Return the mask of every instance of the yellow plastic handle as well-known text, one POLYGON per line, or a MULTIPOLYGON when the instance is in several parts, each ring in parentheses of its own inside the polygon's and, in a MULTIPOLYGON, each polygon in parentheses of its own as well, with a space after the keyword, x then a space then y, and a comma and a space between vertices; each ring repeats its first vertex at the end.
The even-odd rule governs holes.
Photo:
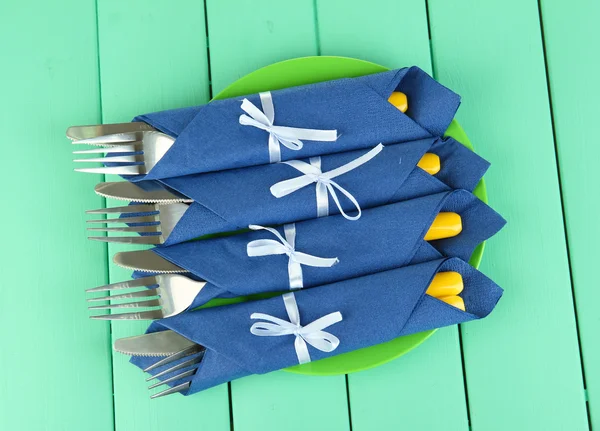
POLYGON ((433 153, 425 153, 418 163, 417 166, 422 169, 429 174, 434 175, 440 171, 441 167, 440 159, 438 155, 433 153))
POLYGON ((452 212, 440 212, 436 217, 429 229, 424 238, 427 241, 448 238, 456 236, 462 231, 462 221, 459 214, 452 212))
POLYGON ((466 311, 464 300, 459 296, 445 296, 447 297, 443 297, 437 298, 440 300, 449 304, 450 305, 460 309, 463 311, 466 311))
POLYGON ((388 102, 395 106, 396 107, 403 112, 406 112, 408 109, 408 102, 406 94, 405 94, 401 92, 393 92, 389 98, 388 97, 388 102))
POLYGON ((464 286, 462 277, 460 273, 453 271, 449 271, 445 272, 440 272, 435 275, 426 292, 429 295, 437 298, 458 295, 463 291, 464 286))

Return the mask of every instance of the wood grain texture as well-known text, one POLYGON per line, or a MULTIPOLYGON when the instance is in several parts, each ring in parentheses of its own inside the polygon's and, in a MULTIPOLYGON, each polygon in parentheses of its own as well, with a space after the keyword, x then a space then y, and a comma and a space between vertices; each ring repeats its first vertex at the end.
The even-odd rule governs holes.
POLYGON ((457 116, 479 152, 493 163, 486 177, 490 202, 508 221, 507 227, 489 242, 481 269, 506 289, 504 297, 492 315, 483 321, 462 325, 462 335, 471 423, 472 429, 489 431, 513 429, 542 430, 584 430, 588 429, 563 223, 538 11, 536 1, 498 0, 485 2, 462 0, 451 3, 438 0, 429 0, 429 7, 434 65, 439 80, 462 94, 464 102, 457 116))
MULTIPOLYGON (((313 4, 312 0, 285 2, 273 0, 249 1, 221 1, 208 0, 207 7, 209 32, 211 77, 214 95, 240 77, 261 67, 290 58, 317 55, 313 4)), ((349 429, 346 388, 344 376, 325 378, 291 375, 281 370, 267 375, 252 376, 231 383, 234 427, 236 431, 255 430, 267 431, 322 430, 333 431, 349 429)))
MULTIPOLYGON (((440 331, 413 352, 381 367, 348 376, 353 431, 371 430, 376 423, 378 429, 451 430, 465 430, 467 426, 467 417, 459 340, 457 328, 448 328, 440 331), (432 404, 436 406, 436 414, 430 414, 432 404)), ((318 4, 317 15, 320 47, 322 55, 341 55, 370 61, 392 68, 416 65, 431 73, 431 61, 425 0, 375 0, 367 2, 357 2, 351 7, 343 0, 320 0, 318 4)))
POLYGON ((600 427, 600 347, 598 340, 600 329, 600 319, 597 306, 600 302, 600 294, 596 273, 596 260, 598 253, 595 247, 600 241, 600 227, 597 220, 600 208, 597 197, 600 181, 596 169, 600 154, 596 129, 597 104, 600 99, 600 86, 597 75, 600 64, 600 59, 596 53, 599 41, 597 27, 600 20, 600 2, 593 0, 558 1, 554 0, 541 1, 547 63, 552 100, 556 144, 558 151, 563 202, 566 222, 579 329, 592 429, 600 427))
MULTIPOLYGON (((209 100, 208 70, 203 2, 178 0, 166 4, 160 1, 139 0, 128 2, 112 0, 99 2, 100 69, 101 73, 103 118, 105 122, 129 121, 137 114, 205 103, 209 100)), ((223 431, 230 429, 227 385, 222 385, 192 397, 175 395, 150 401, 144 373, 129 363, 127 356, 114 352, 115 428, 129 431, 166 429, 223 431)), ((112 339, 142 334, 149 322, 118 321, 112 324, 112 339)), ((110 282, 127 280, 131 272, 110 264, 110 282)), ((134 249, 126 245, 115 246, 111 244, 109 248, 109 260, 116 251, 134 249)), ((89 249, 101 248, 100 244, 90 243, 89 249)), ((108 205, 115 206, 123 204, 112 201, 108 205)))
POLYGON ((50 3, 37 3, 34 14, 30 5, 23 3, 3 4, 0 22, 0 124, 2 131, 2 167, 0 174, 3 186, 0 220, 4 242, 0 262, 3 307, 0 313, 0 324, 3 329, 0 353, 0 430, 108 430, 113 428, 111 368, 108 325, 89 321, 85 307, 84 290, 87 286, 104 283, 107 277, 105 252, 103 248, 88 249, 84 233, 84 210, 91 206, 101 206, 101 200, 91 192, 99 177, 92 175, 83 177, 73 171, 71 146, 64 133, 69 125, 96 123, 100 120, 98 78, 95 4, 93 0, 62 2, 81 23, 75 36, 72 25, 72 16, 50 3))

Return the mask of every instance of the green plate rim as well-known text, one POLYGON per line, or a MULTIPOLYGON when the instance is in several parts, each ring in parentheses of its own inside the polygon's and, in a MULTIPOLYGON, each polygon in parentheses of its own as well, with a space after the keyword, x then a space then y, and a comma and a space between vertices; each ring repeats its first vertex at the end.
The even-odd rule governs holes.
MULTIPOLYGON (((319 82, 346 77, 355 77, 390 70, 385 67, 368 61, 338 56, 313 56, 286 60, 263 67, 240 78, 215 95, 213 99, 222 99, 242 96, 248 94, 319 82), (316 73, 318 78, 314 78, 316 73)), ((327 376, 353 373, 376 367, 399 357, 416 348, 431 336, 437 330, 431 330, 397 338, 388 342, 324 359, 284 369, 286 371, 299 374, 327 376), (369 360, 367 356, 375 350, 379 359, 369 360)), ((452 137, 473 151, 473 146, 459 123, 454 119, 444 135, 452 137)), ((485 241, 476 248, 469 262, 475 269, 479 267, 485 246, 485 241)), ((486 204, 489 200, 483 178, 473 193, 486 204)))

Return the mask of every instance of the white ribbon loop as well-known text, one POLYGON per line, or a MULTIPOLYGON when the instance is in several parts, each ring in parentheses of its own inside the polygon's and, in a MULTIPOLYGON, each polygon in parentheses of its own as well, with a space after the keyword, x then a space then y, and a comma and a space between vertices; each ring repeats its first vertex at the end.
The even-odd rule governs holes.
POLYGON ((251 326, 250 331, 253 335, 260 336, 272 336, 295 335, 294 346, 300 365, 311 361, 310 355, 308 350, 307 343, 319 350, 327 353, 335 350, 341 342, 337 337, 330 333, 322 330, 342 320, 342 316, 339 311, 331 313, 316 320, 305 326, 300 325, 300 317, 298 308, 294 293, 287 293, 282 296, 289 319, 288 321, 269 315, 262 313, 253 313, 250 319, 260 319, 264 321, 256 322, 251 326))
POLYGON ((272 97, 270 92, 263 92, 259 94, 263 111, 262 111, 247 99, 243 99, 241 109, 247 114, 243 114, 238 118, 241 125, 256 127, 269 133, 268 146, 269 151, 270 163, 281 162, 281 153, 280 144, 291 150, 297 151, 303 148, 304 143, 300 139, 312 141, 332 142, 337 140, 337 130, 328 130, 310 129, 279 126, 274 125, 274 119, 275 115, 272 97))
POLYGON ((315 267, 331 267, 340 261, 336 258, 323 258, 296 251, 295 248, 295 239, 296 233, 295 224, 286 224, 284 227, 285 238, 280 235, 278 231, 272 228, 264 227, 256 225, 250 225, 249 228, 253 230, 267 230, 276 236, 280 242, 269 239, 254 240, 247 244, 247 255, 251 257, 286 254, 289 258, 288 265, 288 269, 290 289, 298 289, 303 287, 303 278, 301 265, 305 265, 315 267))
POLYGON ((311 158, 309 163, 297 160, 293 160, 284 162, 286 164, 293 167, 305 175, 275 183, 270 189, 271 193, 278 198, 288 195, 312 183, 316 183, 317 216, 321 217, 329 215, 328 191, 342 215, 349 220, 358 220, 361 216, 362 212, 359 204, 352 194, 331 179, 349 172, 366 163, 372 159, 383 150, 383 145, 379 144, 367 153, 348 163, 330 171, 323 173, 321 170, 321 164, 320 157, 311 158), (340 203, 337 195, 335 189, 342 193, 354 206, 359 213, 355 216, 349 216, 343 209, 340 203))

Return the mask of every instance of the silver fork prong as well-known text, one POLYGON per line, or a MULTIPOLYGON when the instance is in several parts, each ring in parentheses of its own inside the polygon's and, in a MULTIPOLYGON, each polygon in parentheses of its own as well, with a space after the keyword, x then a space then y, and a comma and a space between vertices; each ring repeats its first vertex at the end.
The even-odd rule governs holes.
POLYGON ((165 390, 156 394, 150 396, 151 399, 154 399, 168 395, 181 392, 189 388, 191 384, 191 382, 186 382, 181 384, 165 390))
POLYGON ((104 147, 97 147, 90 149, 73 151, 72 154, 97 154, 120 153, 124 153, 137 152, 142 151, 143 147, 141 142, 135 142, 129 145, 120 145, 104 147))
POLYGON ((203 358, 203 351, 200 355, 189 360, 183 362, 156 374, 151 376, 146 379, 146 382, 148 382, 155 379, 178 370, 183 369, 201 362, 203 358))
POLYGON ((149 386, 148 389, 152 389, 162 385, 170 383, 194 375, 196 371, 196 367, 194 369, 186 371, 174 376, 164 380, 156 383, 149 386))
POLYGON ((139 298, 146 297, 159 296, 156 288, 153 289, 146 289, 141 291, 112 295, 87 299, 88 302, 97 302, 101 301, 122 299, 133 298, 139 298))
POLYGON ((130 213, 153 212, 158 211, 158 209, 155 205, 151 204, 143 204, 141 205, 132 205, 116 207, 95 209, 93 210, 88 210, 84 213, 89 214, 108 214, 117 213, 126 214, 130 213))
POLYGON ((159 245, 163 243, 162 235, 154 235, 152 236, 123 237, 87 237, 91 240, 109 243, 121 243, 125 244, 148 245, 159 245))
POLYGON ((164 316, 162 310, 159 309, 147 311, 130 313, 108 314, 104 315, 90 316, 90 319, 97 320, 153 320, 162 319, 164 316))
POLYGON ((73 162, 90 163, 129 163, 144 162, 144 159, 142 155, 127 155, 125 156, 114 156, 95 158, 91 158, 73 159, 73 162))
POLYGON ((101 146, 104 145, 127 144, 131 144, 138 143, 140 135, 136 132, 131 132, 129 133, 119 133, 106 135, 102 135, 94 137, 82 139, 74 140, 73 139, 72 144, 76 145, 80 144, 97 145, 101 146))
POLYGON ((151 226, 138 226, 116 227, 91 227, 87 228, 88 231, 113 232, 124 232, 147 233, 160 233, 160 225, 153 225, 151 226))
POLYGON ((78 168, 73 170, 77 172, 99 174, 103 174, 110 175, 108 174, 123 175, 141 175, 146 173, 144 165, 131 165, 127 166, 115 166, 109 167, 87 168, 78 168))
POLYGON ((128 217, 117 218, 113 218, 89 220, 85 221, 88 223, 102 223, 106 224, 111 223, 141 223, 154 222, 158 222, 155 215, 150 216, 128 217))
POLYGON ((106 310, 111 309, 130 308, 153 307, 158 307, 162 305, 158 299, 152 299, 154 300, 139 301, 125 302, 127 303, 112 304, 93 306, 88 307, 89 310, 106 310))
POLYGON ((137 287, 145 287, 154 285, 159 283, 156 276, 150 276, 137 279, 128 280, 128 281, 109 284, 85 290, 88 292, 99 292, 113 290, 134 288, 137 287))
POLYGON ((142 370, 145 372, 148 372, 159 367, 187 356, 203 351, 204 347, 196 344, 172 354, 162 359, 142 370))

